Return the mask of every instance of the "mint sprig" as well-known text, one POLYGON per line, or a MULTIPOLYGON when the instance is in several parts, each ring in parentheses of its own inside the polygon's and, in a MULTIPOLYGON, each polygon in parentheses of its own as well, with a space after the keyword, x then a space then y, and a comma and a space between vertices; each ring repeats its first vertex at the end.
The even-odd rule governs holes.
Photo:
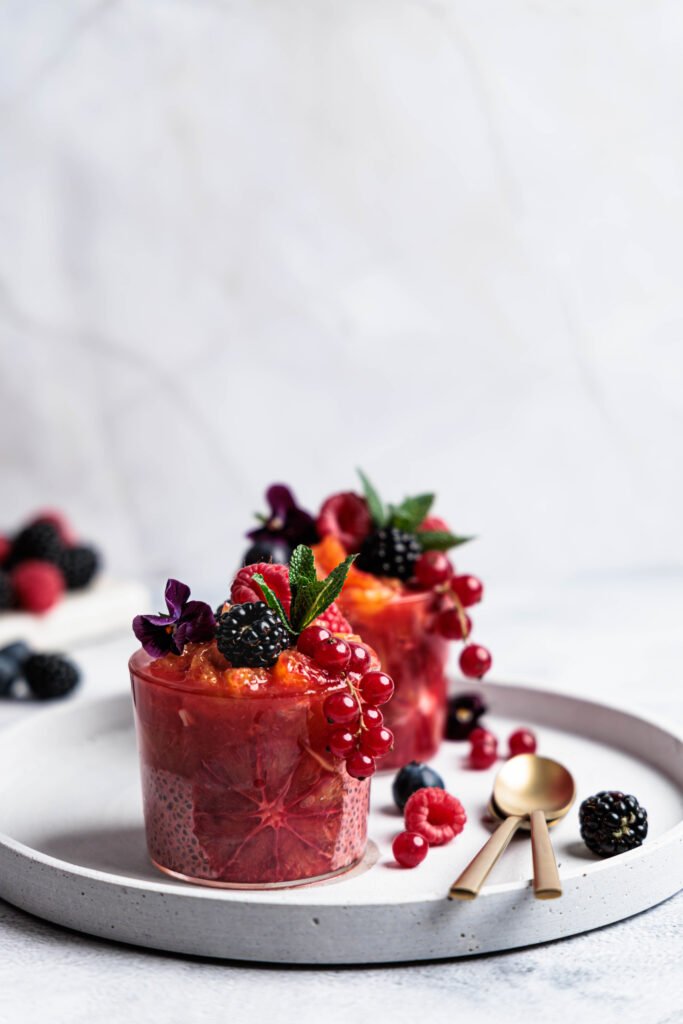
POLYGON ((253 579, 259 586, 269 607, 278 615, 289 632, 296 635, 300 633, 325 611, 340 594, 350 567, 357 555, 350 555, 341 563, 323 580, 318 579, 312 550, 304 545, 299 545, 294 551, 290 560, 289 573, 291 596, 291 609, 289 617, 277 596, 267 584, 261 574, 254 574, 253 579))
POLYGON ((446 530, 423 531, 418 528, 427 516, 435 499, 435 494, 427 493, 405 498, 399 505, 385 505, 366 475, 359 468, 357 471, 363 487, 364 495, 376 530, 388 527, 394 527, 406 532, 415 534, 424 551, 432 550, 445 551, 474 539, 469 536, 458 536, 446 530))

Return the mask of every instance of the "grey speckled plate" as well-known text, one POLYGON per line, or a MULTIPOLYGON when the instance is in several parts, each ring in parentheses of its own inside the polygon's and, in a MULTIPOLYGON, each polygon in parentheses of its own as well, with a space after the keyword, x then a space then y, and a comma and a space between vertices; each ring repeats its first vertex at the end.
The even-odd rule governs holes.
POLYGON ((45 919, 97 936, 167 951, 241 960, 309 964, 375 963, 472 955, 557 939, 615 922, 657 904, 683 888, 683 741, 666 727, 610 707, 538 689, 487 682, 486 691, 492 710, 486 722, 503 738, 518 725, 532 725, 539 736, 539 752, 559 759, 575 773, 578 800, 602 788, 618 788, 635 793, 650 813, 650 834, 643 848, 604 862, 594 858, 580 841, 576 807, 552 832, 565 893, 560 900, 544 902, 532 898, 529 833, 514 840, 476 902, 447 902, 448 886, 488 836, 484 812, 495 770, 475 772, 462 768, 468 744, 446 743, 433 763, 468 810, 469 821, 462 835, 445 847, 434 849, 416 871, 399 870, 391 859, 391 839, 403 826, 390 798, 391 776, 374 778, 368 855, 354 871, 316 885, 268 891, 221 890, 178 883, 158 873, 148 862, 144 840, 131 705, 127 695, 45 711, 3 732, 0 765, 0 897, 45 919))

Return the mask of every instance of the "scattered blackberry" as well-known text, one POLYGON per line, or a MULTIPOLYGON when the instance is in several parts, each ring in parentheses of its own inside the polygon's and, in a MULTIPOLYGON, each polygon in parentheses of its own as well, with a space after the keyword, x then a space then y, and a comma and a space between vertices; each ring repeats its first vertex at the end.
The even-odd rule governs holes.
POLYGON ((406 803, 412 794, 423 788, 433 788, 446 789, 443 780, 439 774, 427 765, 413 761, 400 769, 396 775, 392 787, 393 798, 399 810, 403 811, 406 803))
POLYGON ((445 733, 445 737, 450 740, 463 740, 468 738, 473 729, 477 727, 479 720, 486 712, 486 706, 478 694, 470 693, 464 693, 452 697, 448 700, 445 733))
POLYGON ((50 699, 64 696, 74 689, 80 678, 80 673, 76 666, 69 660, 59 655, 53 654, 34 654, 27 659, 23 667, 23 674, 31 692, 34 697, 41 700, 50 699))
POLYGON ((356 563, 359 569, 376 575, 397 578, 405 581, 413 577, 415 564, 421 553, 421 545, 415 535, 394 527, 386 527, 371 533, 362 544, 356 563))
POLYGON ((584 800, 580 807, 579 814, 580 830, 582 838, 590 850, 601 857, 609 857, 622 853, 640 846, 647 835, 648 830, 647 811, 639 805, 636 797, 617 791, 603 791, 584 800))
POLYGON ((278 615, 263 602, 250 602, 234 605, 221 616, 218 624, 217 641, 218 649, 230 662, 233 667, 269 667, 274 664, 281 652, 291 646, 293 637, 285 627, 278 615))
POLYGON ((13 588, 9 574, 0 569, 0 611, 11 608, 14 598, 14 593, 13 588))
POLYGON ((76 590, 83 588, 91 582, 98 570, 100 562, 98 551, 89 546, 79 545, 63 549, 59 562, 59 566, 64 576, 67 589, 76 590))
POLYGON ((63 551, 63 546, 58 529, 52 522, 44 521, 37 521, 23 528, 16 536, 13 541, 8 563, 11 567, 28 560, 36 560, 59 564, 63 551))

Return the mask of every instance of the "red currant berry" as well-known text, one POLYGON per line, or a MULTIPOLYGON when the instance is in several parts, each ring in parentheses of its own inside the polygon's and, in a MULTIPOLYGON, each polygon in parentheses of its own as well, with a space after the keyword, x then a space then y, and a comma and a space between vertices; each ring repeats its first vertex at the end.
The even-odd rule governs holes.
POLYGON ((329 638, 319 643, 314 650, 313 657, 317 664, 324 668, 334 671, 340 671, 346 668, 349 663, 351 656, 349 645, 342 639, 330 635, 329 638))
POLYGON ((481 678, 490 670, 492 663, 492 658, 490 653, 485 647, 475 644, 470 644, 465 647, 461 653, 459 661, 460 668, 462 672, 466 677, 475 678, 481 678))
POLYGON ((392 731, 383 726, 372 728, 363 732, 361 736, 360 747, 361 751, 375 757, 381 757, 387 754, 393 746, 394 740, 394 736, 392 731))
POLYGON ((471 767, 477 770, 483 770, 492 766, 497 758, 497 748, 492 744, 484 742, 473 744, 469 756, 469 762, 471 767))
POLYGON ((485 744, 492 745, 497 749, 498 742, 497 737, 492 733, 482 727, 478 727, 473 729, 468 738, 472 745, 485 744))
POLYGON ((335 756, 345 758, 349 756, 356 748, 356 737, 346 728, 340 727, 333 730, 329 735, 327 745, 330 752, 335 756))
POLYGON ((535 753, 537 746, 536 738, 533 732, 527 729, 522 728, 512 733, 508 740, 509 752, 511 757, 521 754, 530 753, 535 753))
POLYGON ((336 692, 328 696, 323 703, 323 712, 328 721, 333 724, 347 725, 357 720, 359 716, 359 710, 357 702, 347 691, 343 692, 336 692))
POLYGON ((383 672, 379 671, 370 671, 363 676, 360 682, 360 692, 363 699, 367 703, 375 706, 384 704, 392 697, 394 690, 394 683, 390 676, 383 672))
POLYGON ((417 581, 426 588, 431 588, 447 581, 453 574, 453 568, 451 562, 443 552, 437 551, 427 551, 422 554, 416 562, 414 571, 417 581))
POLYGON ((346 769, 348 774, 352 777, 361 780, 369 778, 375 773, 376 769, 375 762, 373 757, 360 751, 355 751, 346 759, 346 769))
POLYGON ((362 721, 364 726, 368 729, 383 725, 384 719, 382 712, 377 707, 367 706, 362 713, 362 721))
POLYGON ((455 576, 451 581, 450 585, 453 592, 464 607, 468 607, 481 601, 483 594, 483 584, 477 577, 469 575, 455 576))
POLYGON ((312 625, 302 631, 298 638, 297 645, 297 649, 302 653, 310 657, 314 657, 318 645, 326 641, 331 637, 331 633, 327 628, 316 625, 312 625))
POLYGON ((416 832, 402 832, 395 837, 392 846, 392 851, 395 859, 400 866, 406 868, 413 868, 420 864, 425 858, 429 849, 429 845, 426 839, 416 832))
POLYGON ((471 634, 472 624, 470 617, 465 613, 456 608, 449 608, 439 613, 436 622, 436 628, 440 635, 446 639, 453 640, 458 640, 465 639, 471 634), (465 630, 463 633, 463 621, 465 630))
POLYGON ((349 642, 348 645, 350 649, 350 659, 348 667, 349 671, 353 671, 362 675, 369 669, 371 662, 371 658, 370 653, 367 648, 360 644, 355 642, 349 642))

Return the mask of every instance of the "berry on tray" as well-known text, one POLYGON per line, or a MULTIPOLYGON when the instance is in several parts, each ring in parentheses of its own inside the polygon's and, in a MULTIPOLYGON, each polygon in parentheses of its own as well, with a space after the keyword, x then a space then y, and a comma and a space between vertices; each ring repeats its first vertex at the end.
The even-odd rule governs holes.
POLYGON ((59 564, 63 550, 63 544, 59 531, 53 523, 46 520, 38 520, 24 527, 16 536, 13 541, 9 560, 12 567, 22 562, 35 560, 59 564))
POLYGON ((497 761, 497 748, 493 744, 482 742, 473 744, 470 750, 469 757, 469 763, 472 768, 476 770, 485 770, 491 767, 497 761))
POLYGON ((428 852, 429 844, 423 836, 416 832, 404 831, 396 836, 392 845, 392 852, 397 863, 402 867, 411 869, 419 865, 425 858, 428 852))
POLYGON ((264 601, 232 605, 229 611, 221 615, 218 625, 217 636, 218 651, 235 667, 268 667, 274 664, 280 654, 292 644, 292 634, 288 631, 275 611, 271 610, 264 601))
POLYGON ((531 730, 524 728, 520 728, 512 733, 508 740, 509 753, 511 757, 521 754, 531 753, 535 753, 537 748, 537 742, 535 734, 531 730))
POLYGON ((404 817, 407 831, 416 832, 425 838, 430 845, 444 845, 462 832, 466 822, 466 813, 460 801, 455 797, 439 788, 430 787, 419 789, 410 796, 405 806, 404 817))
POLYGON ((79 590, 84 588, 93 580, 99 569, 99 554, 93 547, 86 545, 76 545, 63 550, 59 559, 58 564, 62 572, 66 586, 68 590, 79 590))
POLYGON ((0 611, 6 610, 12 607, 14 599, 14 590, 10 575, 4 571, 0 569, 0 611))
POLYGON ((581 836, 590 850, 599 856, 605 858, 620 854, 641 846, 648 833, 648 818, 646 809, 641 807, 635 796, 625 794, 619 791, 603 791, 582 801, 579 811, 579 819, 581 836))
POLYGON ((44 700, 62 697, 71 692, 79 682, 80 676, 79 670, 72 661, 56 654, 34 654, 27 659, 23 667, 23 674, 33 696, 40 700, 44 700))
POLYGON ((445 735, 448 740, 463 740, 468 738, 477 725, 480 718, 485 714, 487 709, 485 704, 478 694, 472 693, 464 693, 451 697, 448 702, 445 735))
POLYGON ((446 789, 443 780, 439 774, 429 766, 413 761, 402 768, 397 772, 392 785, 392 793, 394 801, 399 810, 403 811, 408 800, 414 793, 423 788, 433 788, 446 789))
POLYGON ((50 562, 37 560, 28 560, 20 563, 12 570, 11 579, 16 604, 23 610, 36 613, 42 613, 47 611, 57 603, 64 593, 64 579, 58 567, 50 562))

